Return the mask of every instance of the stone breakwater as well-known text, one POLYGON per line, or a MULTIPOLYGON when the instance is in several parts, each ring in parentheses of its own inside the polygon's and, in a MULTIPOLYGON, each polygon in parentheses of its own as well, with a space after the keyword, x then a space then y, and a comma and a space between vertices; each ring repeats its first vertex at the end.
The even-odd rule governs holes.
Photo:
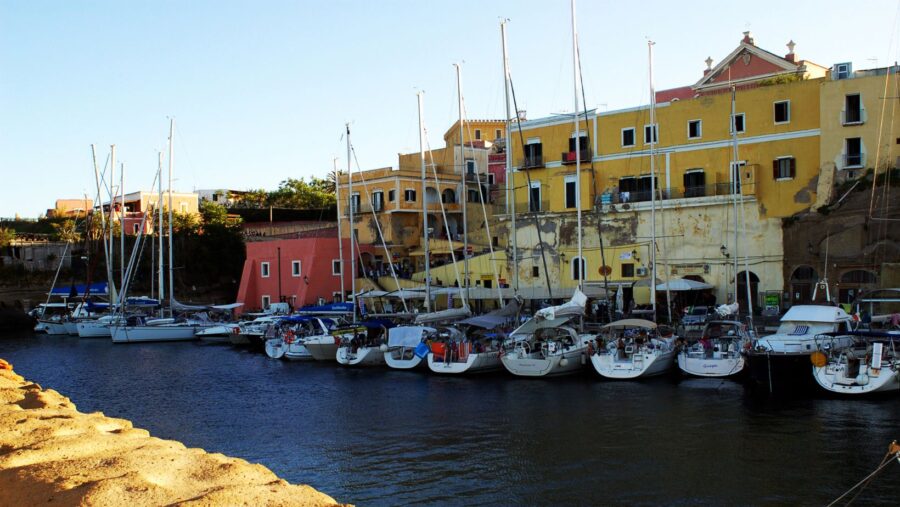
POLYGON ((339 505, 334 499, 306 485, 293 485, 279 478, 264 466, 202 450, 187 448, 179 442, 151 437, 148 431, 136 428, 127 420, 107 417, 99 412, 87 414, 79 412, 68 398, 51 389, 46 389, 16 374, 8 363, 0 359, 0 505, 108 505, 231 505, 328 506, 339 505))

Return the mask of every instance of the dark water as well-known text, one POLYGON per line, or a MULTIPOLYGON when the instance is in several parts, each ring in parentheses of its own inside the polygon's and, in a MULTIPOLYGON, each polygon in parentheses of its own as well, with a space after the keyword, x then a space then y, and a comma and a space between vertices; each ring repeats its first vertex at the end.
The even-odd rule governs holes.
MULTIPOLYGON (((13 363, 18 374, 69 396, 83 412, 96 411, 128 419, 160 437, 261 463, 289 481, 309 484, 341 501, 364 505, 451 505, 642 504, 646 505, 827 504, 876 468, 891 441, 900 437, 900 398, 775 400, 748 395, 742 386, 728 381, 659 379, 643 382, 607 382, 593 375, 545 380, 516 379, 506 375, 471 378, 451 378, 382 369, 352 370, 325 363, 290 363, 271 360, 261 354, 222 346, 193 343, 112 345, 109 341, 25 336, 0 337, 0 356, 13 363)), ((891 464, 857 500, 857 504, 897 504, 900 492, 900 464, 891 464)))

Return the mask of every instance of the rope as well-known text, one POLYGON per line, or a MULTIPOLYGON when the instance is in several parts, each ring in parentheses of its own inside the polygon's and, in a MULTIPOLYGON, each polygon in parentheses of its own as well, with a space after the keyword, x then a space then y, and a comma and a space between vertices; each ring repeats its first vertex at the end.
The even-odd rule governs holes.
MULTIPOLYGON (((453 240, 450 231, 445 208, 440 191, 440 182, 436 171, 436 167, 428 138, 428 129, 424 128, 425 145, 431 162, 431 166, 438 195, 438 201, 441 209, 441 213, 444 223, 446 233, 448 238, 450 255, 458 287, 463 288, 453 247, 453 240)), ((468 301, 464 295, 464 291, 460 291, 460 296, 463 302, 463 307, 468 307, 468 301)), ((423 197, 423 205, 427 206, 427 192, 423 197)), ((464 195, 466 192, 466 188, 463 184, 464 195)), ((426 284, 430 284, 430 280, 426 280, 426 284)), ((426 263, 431 261, 429 259, 425 259, 426 263)), ((466 205, 465 198, 462 205, 466 205)), ((426 228, 429 223, 424 223, 426 228)), ((465 175, 462 176, 464 181, 465 175)))
POLYGON ((831 507, 835 505, 852 492, 858 488, 860 490, 844 505, 850 505, 868 486, 878 473, 880 473, 886 466, 892 462, 894 457, 900 459, 900 452, 893 452, 888 451, 881 463, 876 469, 833 501, 826 506, 831 507))

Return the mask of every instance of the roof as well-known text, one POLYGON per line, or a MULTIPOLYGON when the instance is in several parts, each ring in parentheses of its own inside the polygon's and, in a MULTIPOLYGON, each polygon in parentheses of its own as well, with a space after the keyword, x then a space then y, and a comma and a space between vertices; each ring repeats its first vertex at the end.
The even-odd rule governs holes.
POLYGON ((837 321, 849 319, 849 316, 841 307, 820 305, 798 305, 790 308, 781 319, 782 322, 787 321, 816 322, 821 322, 832 323, 837 321))
POLYGON ((664 90, 656 91, 656 103, 666 102, 670 102, 674 100, 684 100, 694 98, 695 92, 691 86, 684 86, 680 87, 664 90))

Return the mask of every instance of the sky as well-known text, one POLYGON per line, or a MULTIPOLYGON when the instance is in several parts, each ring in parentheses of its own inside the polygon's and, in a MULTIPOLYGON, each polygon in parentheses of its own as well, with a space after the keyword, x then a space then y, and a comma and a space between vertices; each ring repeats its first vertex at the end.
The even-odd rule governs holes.
MULTIPOLYGON (((42 215, 58 198, 96 197, 90 146, 96 144, 100 168, 106 163, 110 145, 116 144, 117 161, 125 164, 126 193, 150 188, 158 163, 157 152, 166 148, 170 117, 175 119, 174 168, 175 190, 275 188, 286 178, 325 177, 335 161, 346 171, 344 124, 349 122, 355 154, 362 169, 396 166, 398 153, 419 151, 416 91, 424 91, 424 117, 430 146, 436 148, 457 116, 455 63, 462 63, 462 81, 468 119, 501 119, 504 112, 500 19, 506 19, 511 73, 519 105, 531 119, 573 110, 571 14, 569 0, 417 1, 396 0, 266 1, 204 0, 178 1, 0 0, 0 217, 42 215)), ((657 90, 692 84, 700 78, 708 55, 717 63, 737 46, 744 30, 751 30, 757 45, 782 56, 790 39, 798 56, 826 66, 850 61, 857 70, 896 62, 898 0, 815 0, 732 2, 717 0, 621 2, 583 0, 577 3, 577 20, 587 107, 611 110, 648 104, 647 38, 655 41, 653 74, 657 90)))

